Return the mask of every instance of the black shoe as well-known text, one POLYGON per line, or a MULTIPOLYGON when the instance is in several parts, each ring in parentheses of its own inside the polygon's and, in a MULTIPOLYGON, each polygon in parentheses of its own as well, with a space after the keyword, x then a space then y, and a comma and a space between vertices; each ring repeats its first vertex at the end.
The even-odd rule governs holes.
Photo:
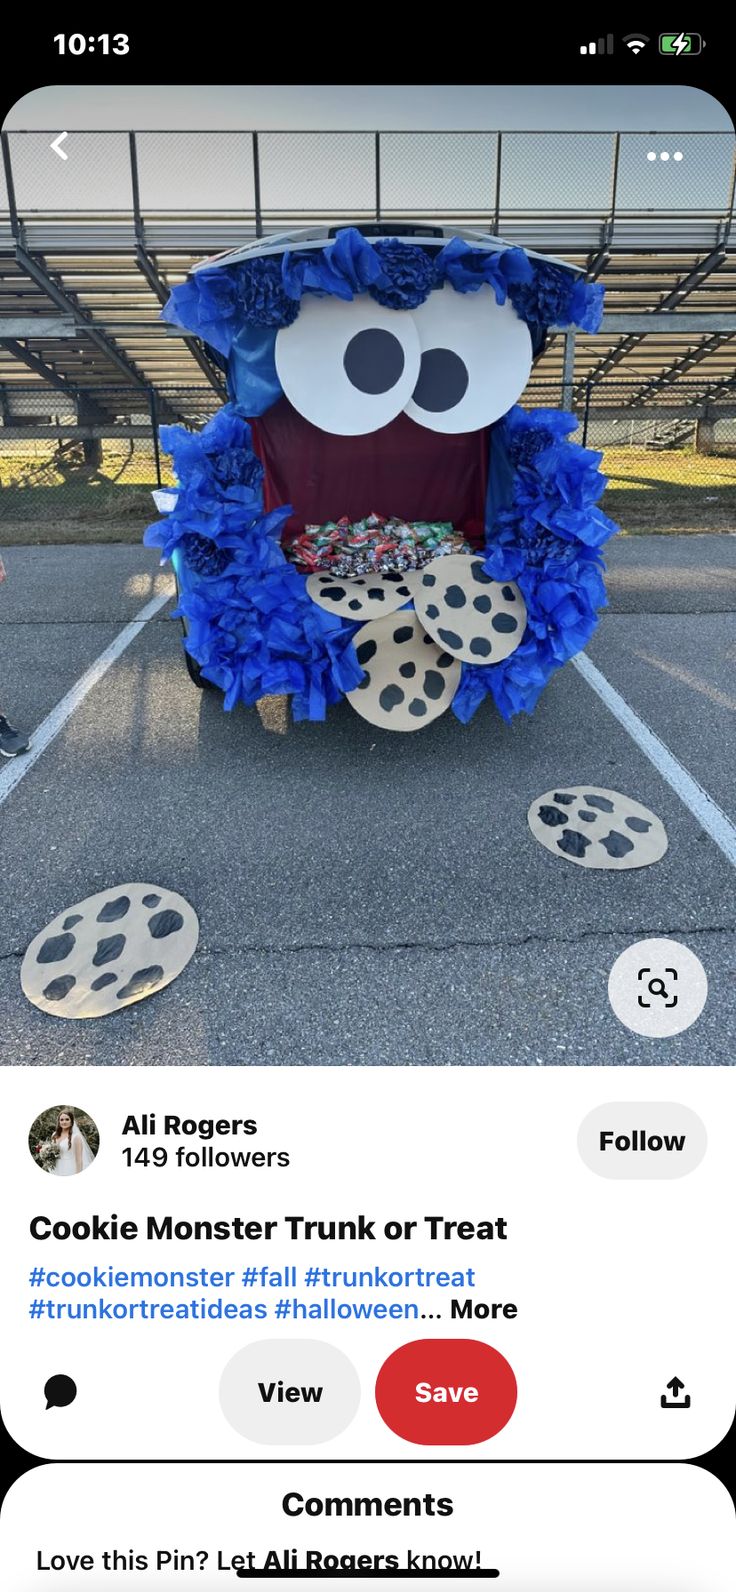
POLYGON ((12 728, 5 717, 0 714, 0 755, 7 758, 11 758, 28 751, 30 740, 27 735, 12 728))

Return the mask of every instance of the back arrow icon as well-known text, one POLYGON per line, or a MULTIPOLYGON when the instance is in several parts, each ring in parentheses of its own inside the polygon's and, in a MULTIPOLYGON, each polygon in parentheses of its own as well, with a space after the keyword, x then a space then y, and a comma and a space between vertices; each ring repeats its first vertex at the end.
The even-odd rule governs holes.
POLYGON ((68 155, 60 146, 69 136, 67 130, 58 135, 56 139, 51 143, 50 148, 64 161, 68 160, 68 155))

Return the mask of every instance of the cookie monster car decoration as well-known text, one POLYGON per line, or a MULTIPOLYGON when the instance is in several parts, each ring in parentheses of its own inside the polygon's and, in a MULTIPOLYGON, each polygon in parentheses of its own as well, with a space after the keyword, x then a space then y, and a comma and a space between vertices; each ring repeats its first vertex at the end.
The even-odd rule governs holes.
POLYGON ((601 547, 617 528, 595 505, 606 483, 598 468, 601 456, 567 440, 576 418, 550 409, 525 410, 517 404, 549 328, 598 329, 604 291, 571 267, 482 234, 408 225, 385 234, 376 227, 309 230, 264 239, 206 262, 173 291, 162 316, 201 338, 226 372, 230 400, 197 435, 177 426, 162 429, 163 447, 172 455, 179 486, 169 514, 144 536, 175 564, 190 674, 223 690, 225 708, 275 695, 289 696, 294 719, 325 719, 327 707, 344 696, 362 716, 387 729, 418 730, 449 708, 466 723, 489 692, 504 719, 532 710, 551 674, 587 644, 605 600, 601 547))

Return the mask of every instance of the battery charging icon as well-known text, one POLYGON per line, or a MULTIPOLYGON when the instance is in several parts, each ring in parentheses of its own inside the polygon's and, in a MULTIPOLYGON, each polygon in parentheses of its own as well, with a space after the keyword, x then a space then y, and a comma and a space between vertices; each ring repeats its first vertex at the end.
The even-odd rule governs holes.
POLYGON ((702 36, 698 33, 664 33, 659 36, 659 52, 664 55, 689 55, 702 53, 703 45, 702 36))

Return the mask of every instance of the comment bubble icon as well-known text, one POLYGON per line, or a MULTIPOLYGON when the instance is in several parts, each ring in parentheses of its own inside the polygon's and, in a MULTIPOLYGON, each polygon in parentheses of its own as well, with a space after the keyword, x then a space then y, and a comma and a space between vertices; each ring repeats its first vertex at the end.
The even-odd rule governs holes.
POLYGON ((77 1386, 72 1378, 64 1374, 59 1374, 48 1378, 44 1388, 44 1395, 46 1399, 46 1409, 57 1408, 67 1408, 77 1397, 77 1386))

